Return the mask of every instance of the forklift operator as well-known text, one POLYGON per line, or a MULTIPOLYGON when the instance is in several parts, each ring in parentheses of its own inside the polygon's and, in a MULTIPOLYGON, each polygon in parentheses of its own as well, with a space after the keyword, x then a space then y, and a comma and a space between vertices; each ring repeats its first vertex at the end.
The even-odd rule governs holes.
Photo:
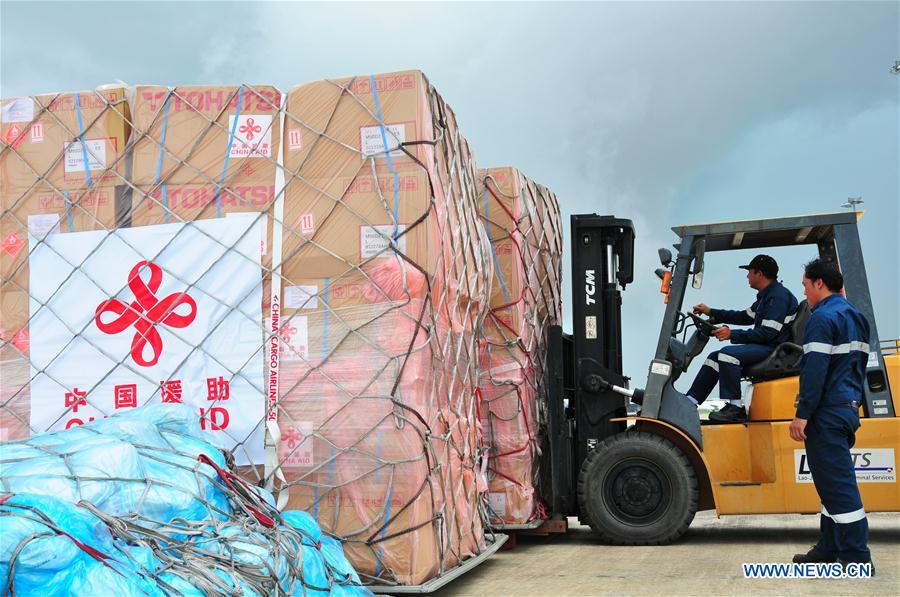
POLYGON ((730 340, 732 344, 709 354, 686 395, 696 406, 705 401, 718 381, 720 385, 720 397, 728 403, 718 411, 710 413, 709 420, 720 423, 741 423, 747 421, 747 414, 741 402, 740 378, 742 368, 761 362, 771 354, 777 345, 789 337, 788 324, 794 319, 798 305, 796 297, 777 280, 778 268, 777 262, 770 256, 761 254, 754 257, 749 264, 738 267, 748 270, 747 279, 750 287, 758 291, 757 298, 751 307, 743 311, 713 309, 702 303, 693 307, 693 312, 707 314, 712 323, 720 324, 754 325, 750 330, 732 330, 726 325, 716 328, 714 334, 719 341, 730 340))

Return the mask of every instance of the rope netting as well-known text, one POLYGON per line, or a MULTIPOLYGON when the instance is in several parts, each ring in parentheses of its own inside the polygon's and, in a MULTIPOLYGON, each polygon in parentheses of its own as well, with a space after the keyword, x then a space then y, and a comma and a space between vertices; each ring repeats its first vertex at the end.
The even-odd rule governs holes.
MULTIPOLYGON (((485 549, 484 475, 477 400, 480 332, 501 318, 490 296, 494 262, 482 219, 482 188, 471 152, 452 111, 420 72, 316 82, 294 88, 285 98, 274 86, 108 87, 89 92, 38 96, 3 102, 0 158, 0 266, 3 276, 0 291, 0 440, 13 440, 79 425, 146 404, 181 403, 192 406, 203 426, 232 454, 242 479, 271 488, 282 506, 307 510, 330 536, 339 537, 350 560, 367 582, 419 584, 485 549)), ((540 350, 539 329, 558 305, 558 268, 543 254, 560 228, 546 197, 533 184, 535 215, 517 214, 514 228, 521 239, 525 284, 539 283, 528 300, 529 334, 486 341, 506 350, 540 350)), ((526 385, 536 385, 541 364, 529 363, 526 385)))
POLYGON ((307 512, 278 512, 271 495, 244 482, 234 473, 226 454, 204 440, 196 414, 186 406, 157 404, 73 429, 0 445, 0 523, 3 529, 0 560, 7 571, 3 595, 33 594, 200 595, 264 595, 367 594, 335 539, 325 537, 307 512))
POLYGON ((279 456, 292 506, 311 511, 326 530, 343 538, 347 553, 363 577, 391 583, 420 584, 484 549, 475 391, 477 384, 477 333, 486 313, 490 268, 484 231, 477 218, 478 185, 474 160, 451 111, 421 73, 411 72, 385 76, 327 81, 297 87, 288 94, 286 110, 286 180, 284 264, 285 298, 282 311, 300 350, 285 352, 278 414, 282 437, 279 456), (288 284, 299 289, 297 302, 288 303, 288 284))
POLYGON ((544 366, 546 361, 547 326, 559 324, 561 315, 561 274, 562 234, 558 201, 550 190, 532 181, 513 168, 496 168, 482 171, 483 197, 481 212, 491 244, 494 272, 489 314, 484 325, 481 343, 479 405, 485 443, 489 446, 488 465, 490 522, 494 525, 524 524, 545 516, 539 497, 539 456, 546 427, 544 366))

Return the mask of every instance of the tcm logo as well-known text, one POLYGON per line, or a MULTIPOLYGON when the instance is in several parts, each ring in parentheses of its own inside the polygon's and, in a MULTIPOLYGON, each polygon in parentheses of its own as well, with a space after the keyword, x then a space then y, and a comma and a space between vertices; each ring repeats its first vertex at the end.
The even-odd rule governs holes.
MULTIPOLYGON (((851 450, 851 456, 853 463, 857 482, 878 483, 896 483, 896 471, 894 453, 894 449, 871 448, 851 450)), ((794 450, 795 464, 795 479, 797 483, 812 483, 813 481, 807 455, 803 449, 794 450)))
POLYGON ((586 305, 592 305, 596 303, 594 298, 596 285, 595 280, 595 271, 592 269, 588 270, 585 270, 585 295, 586 305))

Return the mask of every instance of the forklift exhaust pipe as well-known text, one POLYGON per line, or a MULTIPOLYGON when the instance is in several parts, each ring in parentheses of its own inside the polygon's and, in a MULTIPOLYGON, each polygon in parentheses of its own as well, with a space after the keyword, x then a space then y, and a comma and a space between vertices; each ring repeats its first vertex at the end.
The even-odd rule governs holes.
POLYGON ((632 403, 642 405, 644 396, 644 389, 629 389, 611 383, 597 375, 588 375, 585 380, 586 387, 589 391, 596 392, 604 390, 608 390, 629 398, 632 403))

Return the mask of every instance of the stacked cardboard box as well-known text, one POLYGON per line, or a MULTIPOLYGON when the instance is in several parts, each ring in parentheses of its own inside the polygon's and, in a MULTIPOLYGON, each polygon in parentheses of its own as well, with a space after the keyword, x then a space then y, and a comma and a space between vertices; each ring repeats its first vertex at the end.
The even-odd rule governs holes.
POLYGON ((420 584, 484 548, 478 493, 476 388, 477 334, 487 308, 491 265, 477 209, 479 190, 473 157, 452 113, 421 72, 413 71, 312 83, 294 88, 288 95, 284 136, 286 180, 283 310, 288 347, 282 362, 280 421, 283 437, 279 455, 290 486, 290 505, 311 511, 326 531, 343 538, 348 555, 361 575, 389 583, 420 584))
POLYGON ((263 265, 269 267, 273 226, 283 228, 282 375, 279 411, 283 437, 278 453, 290 485, 290 505, 311 510, 327 531, 343 538, 355 567, 375 582, 420 584, 484 549, 480 434, 477 399, 478 335, 488 311, 493 263, 479 209, 481 188, 474 159, 451 111, 420 71, 316 82, 292 89, 280 130, 281 93, 272 86, 168 87, 144 86, 122 89, 3 102, 0 196, 3 205, 2 290, 0 431, 4 440, 28 434, 28 246, 47 234, 196 220, 249 211, 260 213, 263 265), (283 221, 274 222, 275 177, 279 144, 284 142, 285 198, 283 221))
POLYGON ((112 87, 87 92, 51 94, 2 100, 0 120, 0 244, 0 375, 3 381, 0 393, 0 440, 25 438, 29 435, 29 339, 28 258, 33 248, 49 234, 91 230, 112 230, 116 225, 116 197, 122 193, 126 170, 124 156, 129 134, 129 113, 124 88, 112 87))
POLYGON ((275 197, 275 177, 280 139, 280 118, 281 91, 270 85, 239 85, 235 86, 184 86, 172 88, 157 86, 136 86, 130 101, 134 119, 134 133, 132 145, 132 179, 134 187, 130 212, 130 225, 137 226, 223 217, 231 213, 260 212, 264 260, 268 264, 268 241, 272 236, 271 208, 275 197))
POLYGON ((485 443, 489 446, 489 513, 493 525, 523 524, 540 516, 535 487, 538 477, 538 449, 543 421, 544 372, 547 326, 559 324, 561 312, 560 290, 562 232, 557 199, 551 191, 529 179, 512 167, 482 170, 483 198, 481 209, 495 264, 489 315, 485 322, 480 357, 480 411, 485 443))

